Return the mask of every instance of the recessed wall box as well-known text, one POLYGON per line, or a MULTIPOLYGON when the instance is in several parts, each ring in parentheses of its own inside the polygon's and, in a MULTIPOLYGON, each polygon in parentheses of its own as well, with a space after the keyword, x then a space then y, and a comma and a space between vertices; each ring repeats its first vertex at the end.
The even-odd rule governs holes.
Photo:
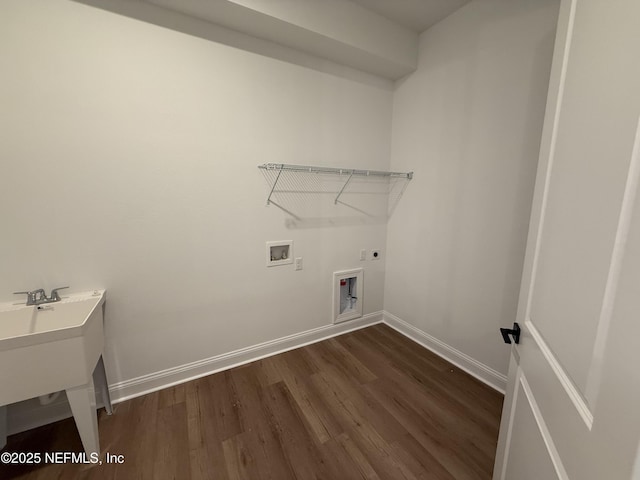
POLYGON ((362 317, 363 313, 363 268, 334 272, 333 307, 333 324, 349 320, 362 317))
POLYGON ((270 241, 266 242, 266 264, 268 267, 288 264, 293 264, 293 241, 289 240, 285 241, 270 241))

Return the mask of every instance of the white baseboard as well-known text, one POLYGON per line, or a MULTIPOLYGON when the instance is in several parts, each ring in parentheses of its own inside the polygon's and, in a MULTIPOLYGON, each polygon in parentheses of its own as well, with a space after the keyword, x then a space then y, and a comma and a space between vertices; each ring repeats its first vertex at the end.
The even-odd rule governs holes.
MULTIPOLYGON (((201 360, 110 385, 112 402, 117 403, 261 359, 270 356, 383 322, 405 336, 440 356, 503 394, 506 386, 506 376, 496 371, 413 326, 388 312, 384 311, 365 315, 363 317, 338 324, 331 324, 201 360)), ((70 417, 71 411, 65 396, 61 395, 53 404, 41 406, 36 398, 8 406, 8 435, 14 434, 70 417)))
POLYGON ((489 367, 467 355, 388 312, 384 310, 383 315, 383 322, 400 333, 433 352, 494 389, 504 394, 506 387, 507 377, 499 372, 489 367))
POLYGON ((352 331, 367 327, 382 322, 383 312, 375 312, 341 324, 331 324, 230 352, 169 369, 117 383, 110 386, 112 402, 116 403, 215 373, 317 342, 352 331))
MULTIPOLYGON (((111 403, 117 403, 241 365, 320 341, 382 322, 383 316, 382 312, 376 312, 339 324, 331 324, 208 358, 110 385, 111 403)), ((8 406, 8 434, 10 435, 38 427, 50 423, 71 417, 71 411, 65 395, 61 395, 56 401, 48 405, 40 405, 37 398, 8 406)))

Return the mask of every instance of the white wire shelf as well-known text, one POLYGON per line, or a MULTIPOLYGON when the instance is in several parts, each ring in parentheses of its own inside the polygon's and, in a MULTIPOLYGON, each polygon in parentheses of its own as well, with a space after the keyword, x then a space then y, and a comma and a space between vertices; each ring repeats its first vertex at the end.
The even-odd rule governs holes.
POLYGON ((397 178, 411 180, 413 177, 413 172, 401 172, 357 169, 311 166, 289 164, 265 163, 257 167, 263 170, 277 172, 277 173, 267 200, 267 205, 271 204, 271 198, 276 188, 282 172, 292 172, 314 174, 328 174, 333 175, 346 176, 346 179, 334 200, 334 204, 337 204, 340 197, 353 177, 378 177, 397 178))

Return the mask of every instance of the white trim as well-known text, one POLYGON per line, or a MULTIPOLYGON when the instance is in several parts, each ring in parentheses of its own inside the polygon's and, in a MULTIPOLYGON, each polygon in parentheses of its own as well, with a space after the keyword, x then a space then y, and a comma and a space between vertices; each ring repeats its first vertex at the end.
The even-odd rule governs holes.
POLYGON ((634 206, 640 183, 640 119, 639 117, 631 156, 623 198, 620 210, 616 233, 604 295, 593 349, 592 358, 586 385, 585 394, 591 406, 595 409, 596 404, 602 378, 605 350, 620 278, 626 252, 627 241, 634 211, 634 206))
MULTIPOLYGON (((507 377, 389 313, 381 311, 365 315, 361 318, 338 324, 331 324, 194 362, 116 383, 110 386, 111 399, 114 404, 258 360, 376 324, 383 323, 450 362, 496 390, 504 394, 507 377)), ((56 402, 45 406, 23 403, 16 404, 9 416, 8 435, 17 433, 70 417, 71 412, 65 396, 61 396, 56 402)))
MULTIPOLYGON (((113 405, 121 402, 251 362, 363 328, 381 323, 383 316, 382 312, 373 312, 355 320, 347 321, 338 325, 331 324, 219 355, 113 384, 109 388, 113 405)), ((12 410, 8 416, 8 434, 10 435, 35 428, 50 423, 71 417, 71 412, 66 396, 62 395, 55 403, 44 406, 34 403, 36 401, 22 402, 8 407, 12 410)), ((98 407, 103 406, 98 402, 98 407)))
POLYGON ((117 383, 110 386, 112 403, 117 403, 232 368, 327 339, 382 322, 382 312, 376 312, 365 315, 361 318, 336 325, 331 324, 237 350, 194 362, 117 383))
POLYGON ((392 314, 386 311, 383 312, 384 323, 397 331, 458 367, 494 389, 504 394, 506 389, 507 377, 503 374, 474 359, 468 355, 443 342, 392 314))
POLYGON ((632 480, 636 480, 640 479, 640 444, 639 444, 637 449, 631 478, 632 480))
POLYGON ((519 381, 528 402, 544 443, 557 475, 560 480, 569 480, 569 477, 564 466, 561 458, 538 405, 531 389, 521 369, 519 371, 519 381))
POLYGON ((516 350, 512 348, 510 359, 508 374, 508 383, 503 404, 503 408, 495 460, 493 478, 495 480, 506 480, 506 474, 507 462, 509 457, 516 409, 518 405, 518 379, 521 371, 520 360, 516 350))
MULTIPOLYGON (((529 317, 531 312, 533 295, 535 287, 538 268, 538 263, 544 230, 551 177, 555 159, 555 153, 561 113, 564 95, 564 91, 574 27, 577 0, 567 0, 567 3, 563 2, 561 8, 568 3, 569 6, 566 35, 564 39, 563 50, 560 51, 557 42, 554 48, 554 63, 558 56, 562 54, 560 66, 558 89, 553 114, 553 119, 549 136, 549 148, 548 157, 543 157, 544 151, 541 146, 539 162, 539 173, 544 167, 544 182, 541 187, 542 194, 539 203, 535 202, 532 208, 532 220, 535 213, 539 214, 536 226, 530 225, 531 233, 535 233, 535 240, 532 245, 533 249, 533 255, 530 272, 524 271, 523 275, 529 274, 527 280, 528 284, 524 315, 525 319, 529 317)), ((527 252, 534 237, 530 235, 528 240, 527 252)), ((550 118, 545 114, 545 127, 550 118)), ((546 133, 543 132, 543 144, 546 139, 546 133)), ((562 21, 563 17, 561 12, 558 22, 562 21)), ((536 180, 536 191, 539 188, 537 184, 540 177, 536 180)), ((554 81, 552 65, 552 77, 550 82, 554 81)), ((558 28, 557 39, 560 33, 558 28)))
POLYGON ((533 323, 529 319, 524 323, 536 343, 543 356, 550 366, 564 390, 572 402, 589 430, 591 430, 593 425, 593 415, 585 400, 578 389, 569 377, 533 323))

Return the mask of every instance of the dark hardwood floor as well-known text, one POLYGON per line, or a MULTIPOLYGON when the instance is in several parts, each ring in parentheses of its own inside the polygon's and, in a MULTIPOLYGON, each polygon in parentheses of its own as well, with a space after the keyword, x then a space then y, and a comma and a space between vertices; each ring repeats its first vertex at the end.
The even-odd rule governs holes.
MULTIPOLYGON (((115 405, 115 415, 98 414, 103 463, 106 453, 125 456, 123 464, 82 465, 70 463, 27 466, 0 465, 0 479, 209 479, 213 480, 362 479, 491 479, 503 396, 385 325, 377 325, 115 405)), ((82 447, 72 418, 9 437, 5 452, 82 452, 82 447)))

